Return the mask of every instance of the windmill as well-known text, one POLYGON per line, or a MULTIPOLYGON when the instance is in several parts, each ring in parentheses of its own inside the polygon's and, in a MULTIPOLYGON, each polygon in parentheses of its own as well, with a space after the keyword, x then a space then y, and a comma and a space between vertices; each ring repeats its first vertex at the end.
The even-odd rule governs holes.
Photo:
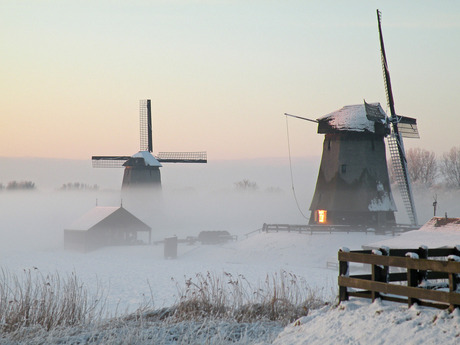
POLYGON ((419 138, 415 119, 396 115, 383 42, 379 11, 378 18, 383 70, 387 97, 391 115, 387 115, 379 103, 366 103, 346 106, 315 120, 288 114, 284 115, 318 123, 318 133, 325 135, 322 156, 315 190, 310 207, 311 214, 309 224, 368 226, 379 227, 390 227, 396 225, 394 213, 396 208, 392 195, 386 156, 385 139, 386 137, 397 182, 412 225, 418 225, 411 190, 402 137, 419 138))
POLYGON ((161 188, 161 177, 159 168, 162 167, 162 163, 207 163, 207 157, 206 152, 160 152, 155 156, 153 152, 152 126, 151 113, 151 100, 140 100, 140 151, 131 156, 92 156, 92 166, 95 168, 124 168, 124 173, 122 185, 122 189, 129 189, 150 187, 161 188))

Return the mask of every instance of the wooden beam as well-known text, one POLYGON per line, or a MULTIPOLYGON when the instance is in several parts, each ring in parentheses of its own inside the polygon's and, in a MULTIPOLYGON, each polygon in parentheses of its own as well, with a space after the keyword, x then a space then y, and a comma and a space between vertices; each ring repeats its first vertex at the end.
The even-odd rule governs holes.
POLYGON ((346 287, 351 287, 365 290, 376 291, 382 293, 409 297, 418 299, 422 299, 456 305, 460 305, 460 293, 422 289, 422 288, 405 286, 372 281, 365 280, 348 277, 339 276, 338 279, 339 286, 346 287))
POLYGON ((423 259, 416 259, 401 257, 381 256, 364 254, 353 252, 339 252, 338 257, 339 261, 344 261, 376 265, 399 267, 418 270, 427 270, 450 273, 460 273, 460 262, 423 259))

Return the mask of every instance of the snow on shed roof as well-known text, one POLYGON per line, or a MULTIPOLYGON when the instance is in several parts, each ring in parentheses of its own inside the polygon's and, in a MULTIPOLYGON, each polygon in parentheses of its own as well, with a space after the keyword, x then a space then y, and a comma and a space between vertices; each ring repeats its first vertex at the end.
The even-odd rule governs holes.
POLYGON ((72 223, 67 229, 74 230, 88 230, 100 222, 119 209, 121 207, 95 207, 83 215, 72 223))
POLYGON ((318 118, 318 122, 327 123, 332 129, 339 130, 361 132, 367 131, 373 133, 375 132, 375 122, 385 123, 386 114, 379 103, 368 103, 364 102, 363 104, 351 105, 345 106, 338 110, 318 118))
POLYGON ((429 232, 435 231, 437 232, 446 230, 446 231, 450 232, 451 231, 458 231, 460 234, 460 218, 435 217, 432 217, 429 221, 424 224, 419 230, 424 231, 431 231, 429 232))

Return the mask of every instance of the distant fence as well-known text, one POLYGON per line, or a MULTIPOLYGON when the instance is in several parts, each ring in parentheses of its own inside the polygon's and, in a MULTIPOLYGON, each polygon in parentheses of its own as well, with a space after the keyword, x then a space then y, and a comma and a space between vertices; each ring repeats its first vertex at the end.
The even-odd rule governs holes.
POLYGON ((377 298, 402 303, 407 303, 409 307, 415 303, 419 305, 452 310, 460 305, 460 246, 452 248, 445 248, 429 249, 425 247, 414 249, 393 249, 383 248, 376 250, 349 251, 345 247, 338 252, 339 267, 339 275, 338 279, 339 291, 339 300, 344 301, 352 297, 369 298, 373 300, 377 298), (349 275, 350 263, 370 264, 372 269, 371 274, 355 275, 349 275), (391 268, 396 268, 403 272, 390 272, 391 268))
POLYGON ((400 225, 385 227, 372 228, 368 226, 356 225, 329 225, 307 224, 268 224, 264 223, 261 232, 294 232, 311 234, 316 233, 329 233, 340 232, 344 233, 357 232, 366 233, 390 234, 394 235, 411 230, 417 229, 419 228, 408 225, 400 225))

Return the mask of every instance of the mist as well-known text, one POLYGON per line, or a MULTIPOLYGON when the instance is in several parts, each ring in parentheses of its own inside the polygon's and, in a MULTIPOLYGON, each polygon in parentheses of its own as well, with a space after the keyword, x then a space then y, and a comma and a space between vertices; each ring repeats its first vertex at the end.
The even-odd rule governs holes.
MULTIPOLYGON (((121 205, 152 228, 152 240, 157 241, 169 236, 175 235, 180 237, 197 236, 200 231, 211 230, 226 230, 233 234, 240 236, 262 227, 263 223, 305 224, 307 221, 299 211, 292 190, 292 179, 299 206, 305 216, 309 216, 308 210, 315 187, 320 157, 294 158, 292 162, 292 172, 287 158, 244 160, 211 161, 207 164, 166 164, 161 168, 162 188, 160 192, 121 193, 122 169, 93 169, 90 161, 29 158, 1 158, 2 171, 0 181, 4 186, 10 181, 33 181, 37 189, 30 191, 8 191, 4 189, 0 193, 2 239, 0 249, 2 255, 19 249, 56 250, 63 248, 63 230, 75 220, 95 206, 117 206, 121 205), (76 182, 91 186, 98 185, 98 190, 61 190, 62 185, 76 182), (237 190, 235 183, 246 179, 256 184, 255 190, 237 190)), ((433 216, 432 204, 436 195, 438 202, 437 216, 460 216, 460 193, 454 190, 428 189, 414 185, 414 193, 420 225, 433 216)), ((396 219, 398 223, 409 223, 397 187, 393 184, 392 191, 397 206, 396 219)))
MULTIPOLYGON (((263 223, 306 223, 305 219, 299 211, 292 194, 291 173, 288 160, 284 158, 222 161, 211 161, 207 164, 166 164, 161 168, 162 188, 160 192, 124 193, 120 189, 124 169, 93 169, 90 161, 30 158, 0 158, 1 170, 0 181, 4 186, 11 181, 32 181, 37 189, 26 191, 0 191, 2 239, 0 249, 2 255, 19 249, 54 250, 63 249, 63 230, 82 215, 95 206, 117 206, 121 205, 152 228, 152 241, 160 240, 167 236, 176 235, 180 237, 193 236, 204 230, 225 230, 239 236, 262 227, 263 223), (61 188, 64 184, 76 182, 90 186, 97 185, 98 189, 66 190, 61 188), (255 190, 237 190, 235 183, 246 179, 256 184, 255 190)), ((292 169, 295 189, 301 209, 308 217, 308 207, 314 190, 319 158, 293 158, 292 169)))

